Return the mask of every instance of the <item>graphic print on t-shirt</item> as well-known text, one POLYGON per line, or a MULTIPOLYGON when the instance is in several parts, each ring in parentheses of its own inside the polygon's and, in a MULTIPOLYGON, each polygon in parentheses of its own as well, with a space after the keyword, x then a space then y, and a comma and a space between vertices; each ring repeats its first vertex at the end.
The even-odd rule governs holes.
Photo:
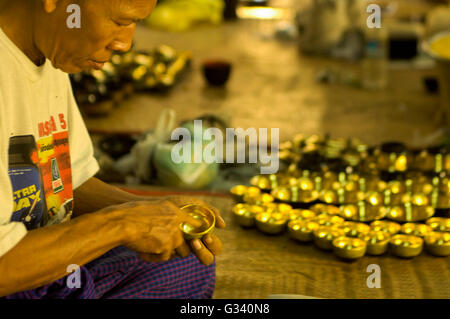
POLYGON ((13 214, 11 220, 16 221, 22 221, 28 229, 39 227, 42 222, 46 222, 48 218, 42 179, 38 163, 39 162, 35 140, 31 134, 27 136, 18 136, 10 138, 9 155, 9 174, 13 190, 13 198, 14 202, 13 209, 13 214))
POLYGON ((22 136, 17 136, 10 138, 9 155, 9 174, 13 189, 14 209, 11 221, 22 221, 28 230, 62 222, 70 219, 73 208, 73 200, 71 166, 67 130, 59 133, 49 132, 49 136, 44 136, 36 142, 32 135, 22 136))

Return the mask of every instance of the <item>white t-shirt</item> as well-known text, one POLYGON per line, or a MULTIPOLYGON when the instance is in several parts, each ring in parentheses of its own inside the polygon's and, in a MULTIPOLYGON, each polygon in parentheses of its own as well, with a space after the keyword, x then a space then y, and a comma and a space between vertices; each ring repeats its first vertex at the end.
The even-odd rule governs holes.
POLYGON ((27 230, 62 222, 70 219, 73 208, 73 191, 90 178, 99 170, 98 164, 93 155, 93 145, 74 99, 68 75, 54 68, 48 59, 43 66, 38 67, 0 30, 0 257, 16 245, 26 234, 27 230))

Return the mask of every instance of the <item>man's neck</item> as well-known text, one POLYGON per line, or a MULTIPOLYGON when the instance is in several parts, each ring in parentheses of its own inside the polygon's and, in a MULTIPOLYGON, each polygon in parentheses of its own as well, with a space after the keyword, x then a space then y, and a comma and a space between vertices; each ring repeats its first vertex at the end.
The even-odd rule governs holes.
POLYGON ((3 31, 10 39, 32 62, 38 66, 42 65, 45 61, 45 57, 37 48, 34 41, 34 30, 33 25, 34 23, 32 14, 35 12, 34 0, 16 0, 12 1, 8 0, 0 0, 0 27, 3 31))

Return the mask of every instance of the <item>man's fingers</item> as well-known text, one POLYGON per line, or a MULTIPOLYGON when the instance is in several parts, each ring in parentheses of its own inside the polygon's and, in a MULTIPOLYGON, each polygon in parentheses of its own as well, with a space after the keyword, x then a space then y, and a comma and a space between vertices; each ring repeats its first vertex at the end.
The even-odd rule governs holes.
POLYGON ((202 239, 203 242, 206 247, 213 255, 217 255, 221 253, 222 249, 222 243, 218 238, 218 237, 213 234, 206 234, 202 239))
POLYGON ((174 251, 168 251, 166 252, 161 255, 160 256, 160 261, 162 262, 170 260, 172 256, 173 252, 174 251))
POLYGON ((192 248, 192 250, 202 264, 207 265, 211 265, 214 261, 214 256, 204 245, 201 240, 197 239, 193 239, 190 244, 192 248))
POLYGON ((212 210, 215 215, 216 219, 216 227, 219 228, 225 228, 226 226, 226 224, 220 213, 220 212, 217 208, 210 206, 207 207, 212 210))
POLYGON ((190 215, 182 210, 180 210, 180 217, 182 222, 185 223, 189 224, 196 228, 200 227, 203 225, 202 221, 195 218, 190 215))
POLYGON ((182 244, 182 245, 177 248, 176 247, 176 252, 180 257, 185 258, 189 256, 191 252, 191 250, 190 248, 184 240, 182 244))

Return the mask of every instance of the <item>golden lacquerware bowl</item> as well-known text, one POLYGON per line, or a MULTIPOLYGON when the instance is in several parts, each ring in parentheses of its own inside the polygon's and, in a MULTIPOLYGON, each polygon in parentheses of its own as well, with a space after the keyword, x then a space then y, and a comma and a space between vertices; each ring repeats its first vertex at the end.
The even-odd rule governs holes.
POLYGON ((392 253, 400 257, 407 258, 411 258, 417 256, 422 252, 423 248, 423 239, 419 237, 415 236, 400 234, 398 234, 393 236, 390 240, 390 246, 392 253))
POLYGON ((312 206, 309 209, 319 215, 321 214, 334 215, 339 215, 340 213, 340 208, 334 205, 322 204, 319 203, 312 206))
POLYGON ((425 171, 434 171, 435 167, 435 157, 432 153, 431 155, 427 150, 422 150, 417 154, 413 157, 412 168, 416 170, 425 171))
POLYGON ((334 183, 338 182, 338 175, 334 172, 330 171, 326 171, 328 172, 323 173, 321 177, 322 179, 322 183, 321 188, 324 189, 331 189, 334 183))
POLYGON ((359 201, 364 200, 365 196, 364 192, 360 191, 359 188, 355 188, 353 187, 355 183, 351 183, 346 185, 346 186, 333 189, 322 190, 319 197, 321 201, 327 204, 335 205, 350 204, 354 204, 359 201))
POLYGON ((376 152, 377 158, 377 168, 382 171, 391 172, 404 172, 411 166, 413 158, 406 150, 406 147, 400 143, 394 143, 385 143, 380 147, 379 152, 376 152))
POLYGON ((346 221, 345 223, 335 225, 335 227, 344 230, 345 234, 345 236, 350 237, 359 237, 360 235, 370 233, 371 229, 369 225, 363 223, 357 222, 346 221))
POLYGON ((261 206, 257 205, 243 204, 242 203, 235 205, 232 210, 233 214, 233 215, 238 224, 243 227, 253 227, 255 224, 255 218, 256 214, 263 212, 264 212, 264 208, 261 206))
POLYGON ((450 232, 450 218, 436 217, 434 217, 427 220, 426 223, 429 226, 434 230, 432 231, 446 232, 450 232))
POLYGON ((310 210, 302 209, 294 209, 290 211, 289 212, 289 219, 292 220, 308 220, 316 217, 317 215, 316 213, 310 210))
POLYGON ((244 202, 251 204, 258 205, 262 205, 273 202, 275 200, 274 199, 271 195, 266 193, 261 193, 256 195, 248 194, 249 193, 245 194, 243 198, 244 202))
POLYGON ((334 249, 332 244, 333 240, 339 237, 345 236, 345 232, 332 226, 321 226, 313 232, 313 239, 316 246, 324 250, 330 250, 334 249))
POLYGON ((269 191, 271 188, 271 181, 268 175, 258 175, 253 177, 250 180, 250 184, 255 187, 257 187, 262 190, 269 191))
POLYGON ((425 242, 426 250, 433 255, 438 256, 450 256, 450 233, 446 232, 431 232, 425 236, 424 240, 425 242))
POLYGON ((390 181, 387 185, 387 186, 384 192, 385 202, 385 204, 390 205, 399 205, 403 203, 403 196, 407 193, 407 189, 406 184, 402 181, 390 181))
POLYGON ((385 194, 382 192, 367 192, 366 191, 364 200, 368 203, 373 206, 382 206, 386 204, 385 194))
POLYGON ((391 237, 389 233, 382 231, 376 231, 372 230, 367 233, 359 235, 359 238, 365 241, 367 245, 366 253, 370 255, 381 255, 387 252, 389 245, 389 241, 391 237))
POLYGON ((324 226, 331 226, 340 224, 344 223, 345 220, 341 217, 336 215, 332 215, 322 214, 321 215, 317 215, 317 216, 312 218, 311 220, 318 223, 319 225, 324 226))
POLYGON ((408 202, 403 205, 390 207, 388 210, 387 218, 394 221, 401 222, 416 222, 423 221, 433 216, 436 210, 431 206, 421 205, 416 205, 410 202, 408 202))
POLYGON ((422 193, 428 195, 432 192, 434 187, 433 186, 432 180, 430 177, 417 173, 411 173, 409 177, 406 181, 405 184, 407 188, 407 192, 409 192, 413 194, 417 194, 422 193))
POLYGON ((340 216, 347 220, 351 221, 364 222, 369 222, 382 219, 387 215, 388 209, 384 206, 379 205, 375 206, 365 201, 361 201, 356 204, 344 205, 340 206, 340 216))
POLYGON ((383 220, 378 220, 380 221, 375 221, 370 224, 371 229, 375 231, 382 231, 387 233, 392 236, 400 232, 401 228, 400 224, 399 224, 395 222, 383 220))
POLYGON ((403 224, 401 229, 401 233, 408 235, 411 235, 421 237, 425 237, 425 236, 433 231, 431 227, 425 224, 413 223, 406 223, 404 224, 403 224))
POLYGON ((215 227, 215 215, 212 210, 204 206, 192 204, 181 207, 181 209, 191 216, 197 220, 201 221, 201 226, 195 227, 188 223, 184 222, 180 224, 180 228, 184 235, 185 239, 190 240, 198 238, 201 238, 207 234, 211 233, 215 227))
POLYGON ((287 203, 292 205, 304 203, 305 204, 311 203, 319 198, 319 192, 314 189, 302 189, 298 186, 292 186, 290 187, 280 187, 272 190, 271 195, 278 201, 287 203))
POLYGON ((296 240, 303 242, 309 242, 313 240, 313 232, 319 228, 320 226, 319 224, 313 221, 309 220, 291 220, 288 224, 288 232, 290 237, 296 240))
POLYGON ((263 212, 255 215, 256 226, 261 232, 272 235, 279 234, 284 231, 289 220, 289 215, 286 213, 275 212, 273 213, 263 212))
POLYGON ((366 242, 360 239, 356 238, 343 237, 339 237, 334 239, 332 243, 333 247, 333 252, 338 256, 345 259, 357 259, 362 257, 365 255, 367 246, 366 242))
POLYGON ((380 193, 385 191, 387 187, 387 183, 386 182, 381 180, 378 175, 368 175, 370 176, 360 178, 359 182, 361 191, 368 192, 375 192, 380 193))
POLYGON ((243 196, 246 194, 248 187, 244 185, 237 185, 232 188, 231 188, 230 192, 233 198, 236 202, 242 202, 243 200, 243 196))

